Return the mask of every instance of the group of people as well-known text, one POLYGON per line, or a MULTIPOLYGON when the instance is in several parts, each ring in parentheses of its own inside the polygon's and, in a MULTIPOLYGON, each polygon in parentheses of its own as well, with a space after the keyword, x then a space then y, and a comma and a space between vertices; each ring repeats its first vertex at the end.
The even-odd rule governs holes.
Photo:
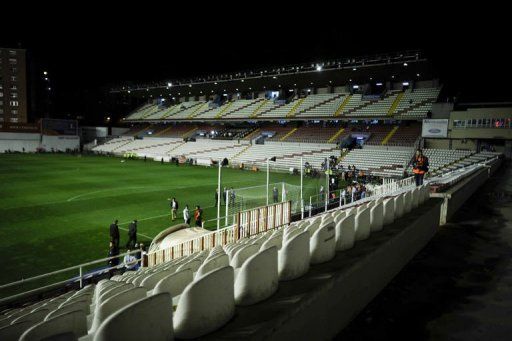
MULTIPOLYGON (((137 243, 137 221, 135 218, 128 226, 128 240, 125 246, 127 253, 123 260, 124 267, 119 270, 125 270, 125 271, 138 269, 141 264, 142 255, 145 251, 145 247, 143 243, 137 243), (138 250, 135 254, 131 251, 138 250)), ((110 243, 109 241, 108 264, 109 268, 113 268, 120 265, 120 259, 117 257, 120 253, 120 236, 118 219, 117 219, 110 225, 109 229, 110 243)), ((111 269, 109 273, 113 274, 115 269, 111 269)))
MULTIPOLYGON (((195 208, 194 213, 195 226, 199 227, 203 227, 203 212, 202 208, 197 204, 195 208)), ((171 220, 174 221, 177 219, 178 215, 179 204, 175 197, 171 198, 173 199, 169 198, 170 202, 171 216, 171 220)), ((189 208, 187 204, 183 210, 183 217, 184 223, 190 225, 191 221, 191 217, 189 208)))
MULTIPOLYGON (((236 194, 232 186, 231 188, 224 187, 223 189, 222 196, 222 202, 220 202, 221 207, 223 203, 231 205, 235 203, 236 198, 236 194), (229 197, 229 202, 228 200, 229 197)), ((215 191, 215 203, 214 207, 217 207, 219 204, 219 193, 217 188, 215 191)))

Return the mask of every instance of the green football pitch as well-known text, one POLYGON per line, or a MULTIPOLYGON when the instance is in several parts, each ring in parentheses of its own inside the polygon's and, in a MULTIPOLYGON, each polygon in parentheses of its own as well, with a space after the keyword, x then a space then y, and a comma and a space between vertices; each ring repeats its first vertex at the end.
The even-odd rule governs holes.
MULTIPOLYGON (((204 220, 210 220, 216 218, 215 195, 218 174, 216 168, 162 164, 153 161, 127 160, 112 157, 63 155, 59 154, 0 154, 0 244, 3 256, 0 266, 1 284, 106 257, 108 252, 109 226, 114 219, 119 219, 121 231, 121 253, 127 240, 126 228, 132 219, 138 219, 139 241, 149 244, 152 238, 164 229, 174 224, 170 219, 168 197, 176 197, 180 205, 180 216, 176 222, 182 223, 181 211, 186 203, 192 211, 196 204, 204 208, 204 220)), ((222 186, 237 188, 264 185, 266 180, 266 172, 255 172, 224 168, 222 172, 222 186)), ((294 185, 300 185, 300 176, 281 173, 270 173, 270 183, 284 182, 294 185)), ((305 196, 316 192, 325 179, 305 179, 305 196)), ((207 228, 214 228, 216 221, 209 221, 207 228)))

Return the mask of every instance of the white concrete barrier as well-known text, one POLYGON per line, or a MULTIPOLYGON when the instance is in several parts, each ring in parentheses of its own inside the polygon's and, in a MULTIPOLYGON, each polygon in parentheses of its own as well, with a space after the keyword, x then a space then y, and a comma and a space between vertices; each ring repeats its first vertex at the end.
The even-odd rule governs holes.
POLYGON ((371 221, 370 212, 370 208, 366 208, 356 214, 355 219, 355 241, 365 240, 366 239, 370 236, 371 221))
POLYGON ((47 319, 33 326, 24 332, 20 338, 20 341, 37 341, 54 337, 61 334, 71 333, 78 338, 87 334, 87 322, 85 313, 79 309, 62 314, 56 315, 54 317, 47 319))
POLYGON ((204 263, 200 266, 196 274, 196 278, 197 278, 213 270, 228 266, 229 264, 229 257, 225 254, 221 254, 209 259, 207 258, 204 263))
POLYGON ((384 222, 384 214, 383 203, 378 203, 370 208, 370 231, 372 232, 376 232, 382 230, 384 222))
POLYGON ((248 245, 241 249, 237 251, 233 258, 230 262, 230 265, 234 268, 240 268, 247 259, 258 252, 259 250, 259 245, 255 245, 251 244, 252 245, 248 245))
POLYGON ((187 285, 193 281, 193 272, 189 269, 185 269, 168 275, 160 280, 155 286, 151 294, 156 294, 164 292, 170 293, 172 297, 174 297, 181 294, 187 285))
POLYGON ((384 225, 388 225, 393 223, 395 218, 394 199, 395 198, 389 198, 383 201, 384 222, 384 225))
POLYGON ((336 250, 341 251, 349 249, 353 247, 355 242, 355 214, 350 214, 342 219, 337 223, 335 228, 336 238, 336 250))
POLYGON ((100 325, 108 317, 123 307, 133 302, 142 298, 146 297, 147 289, 140 287, 135 288, 131 288, 116 294, 100 304, 96 306, 93 317, 89 333, 95 332, 100 325))
POLYGON ((174 329, 176 337, 186 339, 199 337, 220 328, 232 318, 235 312, 234 287, 234 271, 232 267, 228 266, 210 272, 202 276, 186 287, 182 294, 176 310, 174 321, 174 329))
POLYGON ((322 222, 322 226, 318 229, 314 233, 309 242, 310 250, 310 264, 318 264, 326 262, 334 258, 336 250, 335 227, 333 220, 327 220, 327 223, 322 222))
POLYGON ((130 304, 113 314, 102 323, 94 337, 94 341, 131 340, 161 340, 170 341, 174 339, 173 328, 172 303, 169 293, 160 293, 159 294, 144 298, 130 304))
POLYGON ((276 246, 271 246, 250 257, 242 266, 236 277, 234 289, 236 305, 251 305, 264 300, 274 294, 278 287, 278 251, 276 246))
POLYGON ((309 232, 303 231, 289 240, 285 241, 282 248, 278 253, 278 265, 279 281, 293 280, 302 276, 309 270, 310 263, 309 232))

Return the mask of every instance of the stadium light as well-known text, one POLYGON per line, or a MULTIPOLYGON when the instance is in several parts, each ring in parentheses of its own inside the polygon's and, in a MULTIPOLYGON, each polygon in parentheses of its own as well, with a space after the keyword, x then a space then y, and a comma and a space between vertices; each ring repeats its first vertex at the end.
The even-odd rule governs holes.
POLYGON ((359 89, 359 86, 357 85, 353 85, 353 89, 359 89))
POLYGON ((377 81, 376 86, 382 86, 383 84, 384 83, 378 82, 377 81))
POLYGON ((47 71, 44 71, 43 74, 44 75, 46 76, 48 73, 47 71))
POLYGON ((409 86, 409 82, 403 82, 402 85, 405 86, 409 86))
POLYGON ((168 82, 167 85, 168 87, 172 87, 172 83, 170 82, 168 82))
POLYGON ((408 63, 404 62, 403 65, 405 67, 409 66, 408 65, 408 63))
POLYGON ((358 69, 354 67, 352 70, 355 71, 358 69))
POLYGON ((322 71, 322 66, 321 65, 317 65, 316 67, 316 71, 322 71))

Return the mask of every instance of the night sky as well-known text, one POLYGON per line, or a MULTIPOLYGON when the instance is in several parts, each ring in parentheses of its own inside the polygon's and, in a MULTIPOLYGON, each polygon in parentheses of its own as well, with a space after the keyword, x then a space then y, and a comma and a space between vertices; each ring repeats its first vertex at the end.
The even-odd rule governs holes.
POLYGON ((511 70, 507 22, 496 8, 487 10, 480 8, 464 13, 454 12, 447 14, 432 2, 427 10, 414 9, 410 15, 403 14, 396 17, 397 11, 384 12, 378 9, 369 14, 369 9, 327 8, 316 9, 297 5, 285 6, 298 10, 287 14, 277 7, 248 11, 241 8, 237 13, 230 13, 218 6, 211 10, 202 5, 201 9, 167 8, 146 5, 142 8, 131 8, 128 15, 125 10, 99 7, 61 9, 59 13, 35 9, 24 19, 31 24, 17 31, 4 28, 14 25, 14 18, 8 18, 2 22, 3 29, 0 33, 0 46, 27 48, 35 75, 44 70, 49 71, 54 93, 54 116, 61 116, 70 113, 83 115, 93 120, 107 110, 102 90, 110 85, 117 85, 127 81, 141 81, 176 79, 190 76, 244 70, 264 66, 275 66, 407 49, 422 49, 433 62, 449 92, 466 101, 512 100, 510 90, 511 70))

